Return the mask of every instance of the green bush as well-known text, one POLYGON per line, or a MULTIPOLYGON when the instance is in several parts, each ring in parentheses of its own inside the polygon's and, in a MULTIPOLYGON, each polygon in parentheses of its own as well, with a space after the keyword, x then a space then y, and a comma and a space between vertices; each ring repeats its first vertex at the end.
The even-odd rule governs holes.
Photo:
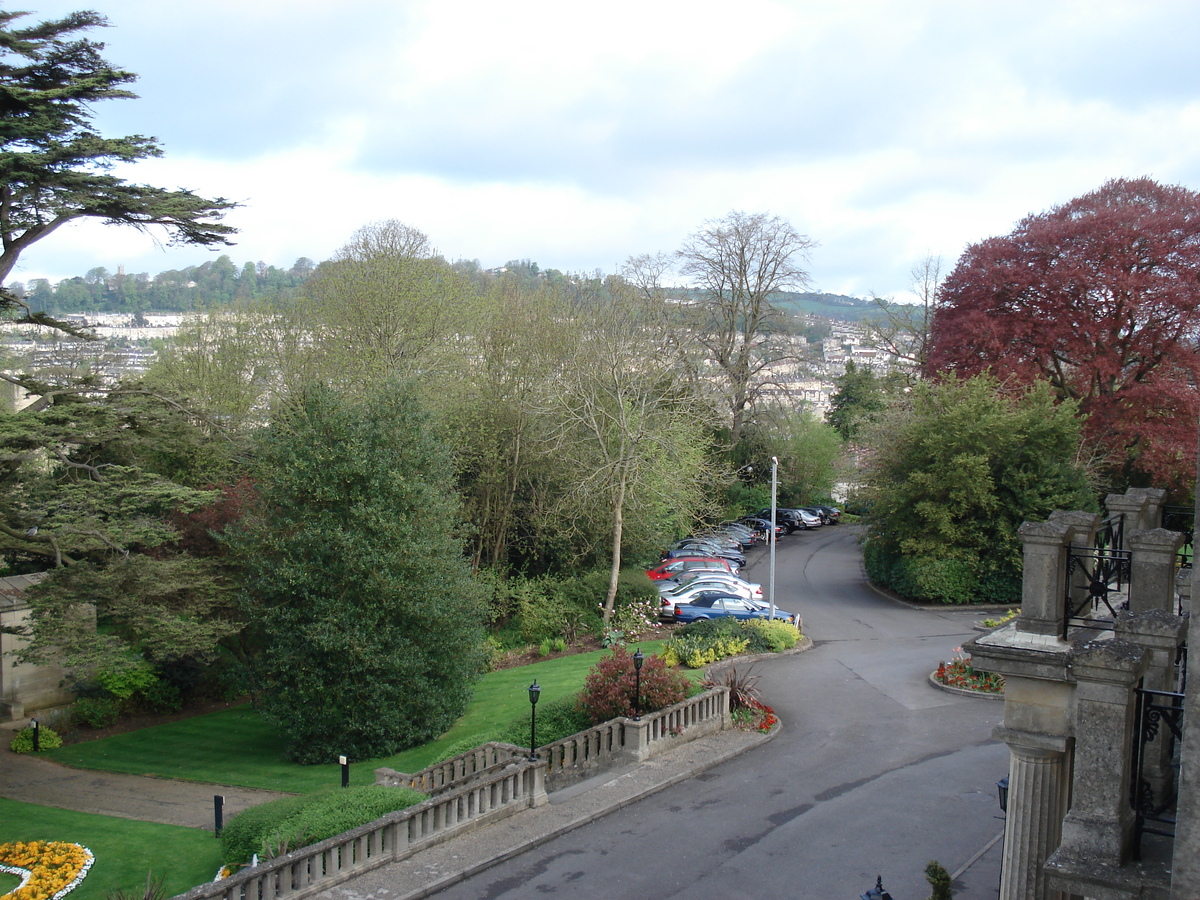
POLYGON ((743 630, 746 634, 751 636, 751 649, 757 652, 768 652, 777 653, 795 647, 801 636, 799 629, 792 625, 779 620, 753 619, 744 623, 743 630), (758 651, 757 647, 765 645, 765 650, 758 651))
POLYGON ((152 712, 173 712, 182 709, 184 704, 183 694, 180 688, 174 684, 161 680, 156 680, 153 684, 139 690, 135 698, 136 703, 141 707, 152 712))
POLYGON ((96 680, 105 692, 120 701, 128 700, 140 691, 148 689, 158 681, 153 669, 149 664, 141 660, 131 660, 126 664, 112 667, 97 673, 96 680))
POLYGON ((412 806, 426 799, 426 795, 407 788, 371 785, 358 788, 336 789, 312 796, 312 801, 279 824, 278 828, 265 834, 259 852, 261 856, 270 858, 321 841, 375 820, 389 813, 412 806))
MULTIPOLYGON (((536 710, 536 727, 535 746, 543 746, 589 728, 593 723, 583 706, 579 695, 572 695, 538 704, 536 710)), ((526 715, 510 721, 494 739, 524 747, 530 744, 530 717, 526 715)))
POLYGON ((119 718, 121 711, 121 702, 114 697, 80 697, 73 703, 71 708, 72 718, 75 723, 95 728, 102 728, 114 724, 119 718))
POLYGON ((379 818, 393 811, 406 808, 422 801, 426 796, 409 789, 370 785, 356 788, 333 789, 310 795, 283 798, 250 808, 233 817, 223 828, 220 838, 226 864, 239 865, 249 862, 253 853, 267 859, 279 850, 285 851, 318 842, 379 818))
POLYGON ((278 829, 283 822, 311 802, 311 795, 282 798, 249 808, 234 816, 225 823, 220 836, 225 863, 229 865, 240 865, 248 862, 253 854, 258 853, 266 835, 278 829))
MULTIPOLYGON (((33 753, 33 728, 28 726, 17 732, 10 745, 10 749, 16 753, 33 753)), ((57 732, 46 726, 39 726, 39 750, 45 750, 54 749, 62 746, 62 740, 57 732)))

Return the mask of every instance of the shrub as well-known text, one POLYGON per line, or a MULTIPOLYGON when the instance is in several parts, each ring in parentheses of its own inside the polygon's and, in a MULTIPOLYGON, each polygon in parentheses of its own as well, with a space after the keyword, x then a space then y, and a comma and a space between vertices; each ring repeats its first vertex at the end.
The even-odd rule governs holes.
POLYGON ((180 710, 184 704, 182 691, 178 686, 170 682, 162 680, 158 680, 149 686, 139 690, 135 698, 138 705, 152 712, 172 712, 180 710))
MULTIPOLYGON (((16 753, 33 753, 33 728, 28 726, 18 731, 10 745, 10 749, 16 753)), ((39 726, 39 749, 43 750, 54 749, 62 746, 62 740, 59 734, 51 728, 44 726, 39 726)))
MULTIPOLYGON (((593 723, 588 713, 581 704, 580 695, 570 695, 541 703, 537 706, 535 723, 536 729, 534 746, 543 746, 589 728, 593 723)), ((522 746, 529 746, 530 736, 530 716, 524 715, 510 721, 495 740, 522 746)))
POLYGON ((121 710, 121 702, 114 697, 80 697, 73 703, 71 708, 73 722, 95 728, 102 728, 113 724, 118 720, 121 710))
POLYGON ((96 679, 100 686, 108 694, 121 701, 127 700, 140 691, 146 690, 156 683, 158 679, 150 665, 141 660, 133 660, 121 665, 115 665, 97 673, 96 679))
POLYGON ((759 652, 768 652, 777 653, 795 647, 801 636, 799 629, 792 625, 780 620, 754 619, 743 623, 743 631, 750 637, 752 650, 759 652))
POLYGON ((332 790, 311 796, 311 802, 281 822, 277 828, 264 835, 259 851, 260 855, 268 858, 321 841, 375 820, 391 812, 407 808, 426 799, 425 795, 407 788, 371 785, 358 788, 332 790))
POLYGON ((661 602, 656 598, 639 598, 619 607, 615 607, 613 615, 610 620, 610 627, 629 635, 636 635, 655 628, 659 627, 658 616, 661 602))
POLYGON ((760 676, 754 673, 752 667, 740 670, 731 665, 703 681, 705 688, 726 687, 730 692, 730 710, 755 709, 761 707, 761 696, 757 686, 760 676))
POLYGON ((668 665, 682 664, 694 669, 746 652, 750 642, 749 637, 731 634, 685 634, 667 641, 664 650, 664 659, 668 665))
POLYGON ((282 848, 293 849, 323 840, 379 818, 386 814, 421 802, 426 796, 409 789, 371 785, 364 787, 330 790, 304 796, 283 798, 250 808, 235 816, 223 828, 220 838, 226 864, 238 865, 248 862, 254 853, 266 858, 282 848))
MULTIPOLYGON (((592 669, 587 676, 581 702, 594 724, 621 716, 630 716, 634 714, 635 671, 632 657, 624 647, 614 647, 611 654, 601 659, 592 669)), ((680 673, 669 668, 661 657, 653 655, 645 659, 640 675, 640 711, 644 713, 658 710, 685 699, 688 687, 687 679, 680 673)))

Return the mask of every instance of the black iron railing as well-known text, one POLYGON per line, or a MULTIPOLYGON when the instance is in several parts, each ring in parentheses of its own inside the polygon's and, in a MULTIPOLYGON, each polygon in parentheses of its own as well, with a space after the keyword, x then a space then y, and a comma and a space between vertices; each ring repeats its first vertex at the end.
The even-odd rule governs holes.
POLYGON ((1179 553, 1179 564, 1183 567, 1191 567, 1194 545, 1194 533, 1195 511, 1193 507, 1175 506, 1165 506, 1162 510, 1162 517, 1161 528, 1182 533, 1185 537, 1185 542, 1179 553))
POLYGON ((1130 784, 1130 802, 1135 818, 1134 856, 1140 859, 1142 835, 1152 834, 1174 838, 1176 819, 1176 784, 1183 730, 1184 693, 1147 690, 1139 686, 1135 692, 1137 707, 1130 784), (1155 753, 1153 749, 1163 746, 1162 741, 1168 742, 1166 748, 1155 753), (1153 753, 1156 762, 1149 763, 1153 753))
POLYGON ((1067 558, 1066 601, 1062 635, 1065 639, 1069 627, 1076 626, 1111 630, 1117 610, 1127 605, 1127 601, 1115 599, 1114 595, 1121 592, 1130 579, 1132 558, 1130 552, 1125 550, 1071 549, 1067 558), (1086 587, 1086 594, 1080 589, 1086 587))

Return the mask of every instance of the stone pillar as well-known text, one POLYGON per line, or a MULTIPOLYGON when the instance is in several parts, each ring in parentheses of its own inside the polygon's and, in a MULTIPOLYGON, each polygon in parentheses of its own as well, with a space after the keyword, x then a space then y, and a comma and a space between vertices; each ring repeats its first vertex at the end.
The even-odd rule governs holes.
POLYGON ((620 754, 623 759, 633 762, 641 762, 647 759, 650 754, 649 722, 645 720, 626 717, 621 720, 621 725, 623 732, 623 746, 620 754))
POLYGON ((1175 606, 1175 588, 1176 558, 1185 538, 1182 534, 1159 528, 1149 530, 1135 531, 1126 535, 1127 545, 1132 554, 1129 593, 1129 607, 1131 612, 1138 613, 1156 610, 1173 614, 1175 606))
MULTIPOLYGON (((1177 823, 1172 865, 1172 883, 1170 900, 1195 900, 1200 891, 1200 820, 1200 674, 1193 670, 1185 695, 1184 731, 1177 801, 1177 823)), ((1196 610, 1195 598, 1200 596, 1200 569, 1194 562, 1192 572, 1193 580, 1190 587, 1191 601, 1186 609, 1196 610)))
MULTIPOLYGON (((1082 556, 1081 564, 1076 565, 1073 572, 1067 572, 1069 595, 1072 610, 1079 607, 1092 596, 1091 587, 1092 578, 1089 573, 1094 574, 1096 566, 1094 554, 1097 533, 1102 523, 1102 518, 1096 514, 1079 511, 1055 511, 1049 518, 1050 522, 1072 526, 1073 532, 1069 540, 1069 550, 1082 556)), ((1082 614, 1086 617, 1090 617, 1091 610, 1089 606, 1082 614)), ((1063 600, 1065 614, 1067 601, 1063 600)))
POLYGON ((1124 494, 1111 494, 1106 497, 1104 505, 1110 516, 1123 515, 1125 533, 1135 530, 1146 530, 1161 527, 1162 503, 1166 492, 1160 489, 1131 488, 1124 494))
POLYGON ((1062 844, 1057 855, 1068 870, 1073 860, 1120 868, 1130 857, 1134 819, 1129 800, 1130 771, 1135 720, 1134 689, 1147 670, 1152 655, 1148 649, 1116 638, 1108 640, 1093 640, 1072 651, 1070 661, 1076 681, 1075 750, 1070 810, 1062 824, 1062 844))
MULTIPOLYGON (((1116 638, 1134 643, 1150 651, 1150 663, 1143 680, 1143 686, 1148 690, 1173 692, 1178 690, 1178 668, 1175 664, 1180 646, 1186 642, 1187 621, 1161 609, 1143 613, 1119 612, 1115 622, 1116 638)), ((1161 799, 1171 796, 1175 790, 1176 773, 1171 764, 1172 741, 1168 728, 1163 724, 1155 738, 1144 745, 1143 776, 1156 797, 1161 799)))
POLYGON ((1062 634, 1066 591, 1065 570, 1067 546, 1074 534, 1074 526, 1061 522, 1050 521, 1043 523, 1025 522, 1017 532, 1023 544, 1023 572, 1021 613, 1016 620, 1016 631, 1040 635, 1055 636, 1062 634))
POLYGON ((1059 900, 1063 895, 1048 888, 1042 866, 1060 842, 1061 829, 1067 806, 1069 778, 1066 739, 999 727, 994 734, 1010 747, 1009 791, 1006 818, 999 900, 1059 900))

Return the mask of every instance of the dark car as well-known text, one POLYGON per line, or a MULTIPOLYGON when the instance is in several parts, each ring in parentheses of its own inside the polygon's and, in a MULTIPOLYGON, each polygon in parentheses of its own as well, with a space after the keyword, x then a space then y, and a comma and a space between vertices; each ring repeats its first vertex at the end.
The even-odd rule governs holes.
POLYGON ((820 513, 825 524, 838 524, 840 520, 841 511, 834 507, 823 505, 812 507, 820 513))
MULTIPOLYGON (((775 510, 775 521, 777 525, 782 525, 789 535, 802 526, 800 517, 794 509, 778 507, 775 510)), ((771 521, 772 510, 766 507, 753 515, 766 521, 771 521)))
MULTIPOLYGON (((733 594, 717 592, 704 592, 702 596, 697 596, 687 603, 676 603, 673 612, 673 620, 677 623, 686 623, 706 619, 725 617, 732 617, 743 620, 769 617, 769 611, 752 602, 733 594)), ((794 624, 795 618, 793 613, 777 608, 774 617, 794 624)))

